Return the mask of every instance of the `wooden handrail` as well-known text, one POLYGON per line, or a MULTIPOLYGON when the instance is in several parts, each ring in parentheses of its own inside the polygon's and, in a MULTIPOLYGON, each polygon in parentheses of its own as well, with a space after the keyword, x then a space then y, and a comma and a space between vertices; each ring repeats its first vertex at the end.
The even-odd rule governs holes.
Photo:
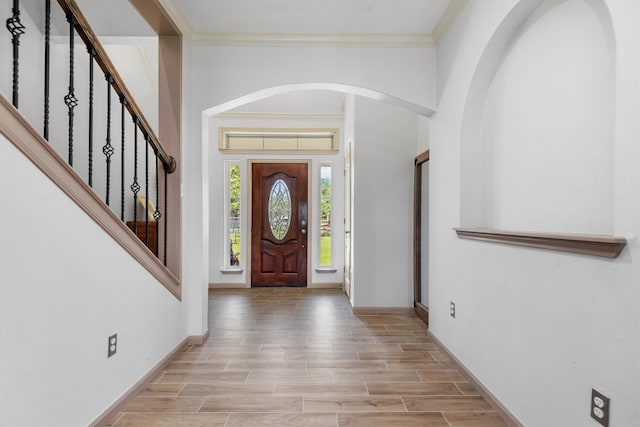
POLYGON ((73 16, 76 30, 87 46, 91 46, 96 53, 95 60, 105 74, 109 74, 112 78, 111 84, 116 93, 126 101, 126 108, 132 116, 138 119, 138 125, 144 133, 148 136, 149 142, 160 158, 164 168, 169 173, 175 172, 176 167, 176 161, 174 157, 169 155, 155 134, 124 82, 124 81, 117 71, 95 33, 94 33, 87 20, 74 0, 57 0, 65 14, 73 16))
POLYGON ((487 228, 454 228, 458 236, 462 238, 538 248, 612 258, 619 257, 627 242, 625 238, 606 235, 584 234, 552 233, 517 231, 510 231, 487 228))

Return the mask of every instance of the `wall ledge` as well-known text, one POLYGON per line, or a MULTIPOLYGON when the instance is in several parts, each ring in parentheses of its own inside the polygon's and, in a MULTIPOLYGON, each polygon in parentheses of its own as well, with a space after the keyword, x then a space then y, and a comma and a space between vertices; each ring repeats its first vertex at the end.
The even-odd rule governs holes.
POLYGON ((454 228, 457 234, 461 238, 537 248, 604 257, 615 258, 620 255, 627 243, 626 239, 607 235, 585 234, 548 233, 517 231, 511 231, 488 228, 454 228))

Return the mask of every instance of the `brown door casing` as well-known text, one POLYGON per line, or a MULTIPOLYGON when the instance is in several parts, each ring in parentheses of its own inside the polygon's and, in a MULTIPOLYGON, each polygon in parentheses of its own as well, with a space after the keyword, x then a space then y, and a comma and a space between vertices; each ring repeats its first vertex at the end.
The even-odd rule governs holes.
POLYGON ((428 242, 422 242, 422 227, 429 224, 422 224, 422 210, 423 206, 422 195, 422 188, 424 183, 422 181, 422 170, 423 164, 429 161, 429 149, 416 157, 414 164, 414 227, 413 232, 414 236, 413 243, 413 253, 414 257, 413 262, 414 292, 414 307, 417 314, 428 326, 429 322, 429 317, 428 308, 422 303, 422 249, 424 245, 428 248, 428 242))
MULTIPOLYGON (((252 163, 252 218, 251 281, 252 287, 279 286, 292 286, 303 287, 307 285, 308 187, 308 165, 304 163, 252 163), (289 193, 291 202, 291 214, 288 220, 289 225, 284 235, 278 238, 272 230, 269 213, 269 201, 272 190, 277 182, 284 182, 289 193)), ((287 218, 279 218, 286 222, 287 218)))

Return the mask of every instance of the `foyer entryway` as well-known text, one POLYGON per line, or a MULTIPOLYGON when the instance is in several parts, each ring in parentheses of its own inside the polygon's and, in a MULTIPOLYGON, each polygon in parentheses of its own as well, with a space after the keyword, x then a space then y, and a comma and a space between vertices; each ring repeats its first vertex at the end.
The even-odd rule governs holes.
POLYGON ((209 290, 209 337, 205 344, 186 347, 150 385, 113 420, 114 426, 185 425, 201 425, 225 427, 269 426, 357 427, 434 426, 440 427, 459 426, 507 426, 498 414, 461 374, 429 335, 424 324, 410 309, 403 313, 390 314, 382 309, 380 313, 354 314, 342 289, 256 288, 257 289, 209 290))

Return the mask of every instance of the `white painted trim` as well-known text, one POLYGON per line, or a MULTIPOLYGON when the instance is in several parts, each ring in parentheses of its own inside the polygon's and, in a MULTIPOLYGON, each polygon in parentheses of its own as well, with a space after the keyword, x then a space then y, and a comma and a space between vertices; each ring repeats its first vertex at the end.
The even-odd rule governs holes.
MULTIPOLYGON (((224 181, 223 218, 223 234, 224 238, 222 243, 223 247, 223 260, 222 260, 224 268, 220 271, 234 273, 238 271, 242 272, 242 257, 240 260, 240 265, 238 269, 230 265, 230 256, 231 256, 229 243, 230 241, 230 236, 229 232, 230 226, 230 172, 232 167, 237 166, 240 168, 240 184, 242 190, 242 168, 240 160, 224 160, 224 175, 223 179, 224 181)), ((242 244, 243 233, 242 222, 239 226, 241 243, 242 244)))
POLYGON ((164 8, 167 13, 178 27, 182 33, 188 40, 192 40, 194 36, 194 31, 190 23, 184 14, 182 10, 178 5, 175 0, 158 0, 159 2, 164 8))
POLYGON ((241 274, 245 271, 241 268, 234 269, 230 268, 226 268, 228 269, 220 269, 220 272, 224 274, 241 274))
POLYGON ((468 2, 468 0, 451 0, 447 8, 438 22, 432 31, 432 38, 436 44, 446 33, 453 24, 468 2))
POLYGON ((206 45, 247 46, 295 46, 318 47, 364 47, 433 48, 441 37, 446 33, 469 0, 452 0, 431 33, 411 34, 371 34, 329 33, 323 34, 301 33, 255 33, 203 32, 195 31, 187 18, 175 0, 158 0, 185 37, 193 44, 206 45))
POLYGON ((373 34, 327 33, 323 34, 303 33, 232 33, 194 32, 190 38, 192 43, 198 45, 248 46, 268 46, 289 47, 293 46, 316 47, 387 47, 410 48, 435 48, 434 38, 429 34, 373 34))
POLYGON ((246 289, 251 288, 250 284, 244 283, 209 283, 209 289, 246 289))
POLYGON ((421 116, 430 117, 436 112, 434 110, 384 93, 361 87, 336 83, 319 83, 300 83, 283 85, 260 90, 224 103, 215 106, 203 111, 203 117, 212 117, 249 103, 268 98, 273 96, 297 91, 314 90, 324 90, 333 91, 356 95, 382 102, 402 108, 421 116))
POLYGON ((316 266, 316 272, 329 272, 332 268, 334 273, 338 270, 333 268, 335 260, 335 241, 334 234, 335 228, 334 224, 331 224, 330 231, 331 241, 330 252, 331 256, 329 265, 321 265, 321 249, 322 245, 321 240, 322 235, 321 230, 321 196, 322 186, 321 169, 324 167, 330 167, 330 202, 331 210, 335 211, 335 175, 336 171, 335 162, 326 160, 317 162, 316 168, 318 195, 316 213, 318 220, 316 232, 318 233, 317 246, 317 256, 315 260, 316 266))
POLYGON ((335 121, 344 120, 344 115, 314 114, 292 113, 245 113, 227 112, 216 115, 218 118, 228 120, 275 120, 307 120, 330 121, 335 121))
POLYGON ((310 289, 343 289, 343 284, 339 282, 334 282, 336 283, 310 283, 307 288, 310 289))
POLYGON ((321 274, 328 273, 336 273, 337 271, 337 269, 332 267, 317 267, 319 268, 315 268, 315 270, 316 272, 321 274))

